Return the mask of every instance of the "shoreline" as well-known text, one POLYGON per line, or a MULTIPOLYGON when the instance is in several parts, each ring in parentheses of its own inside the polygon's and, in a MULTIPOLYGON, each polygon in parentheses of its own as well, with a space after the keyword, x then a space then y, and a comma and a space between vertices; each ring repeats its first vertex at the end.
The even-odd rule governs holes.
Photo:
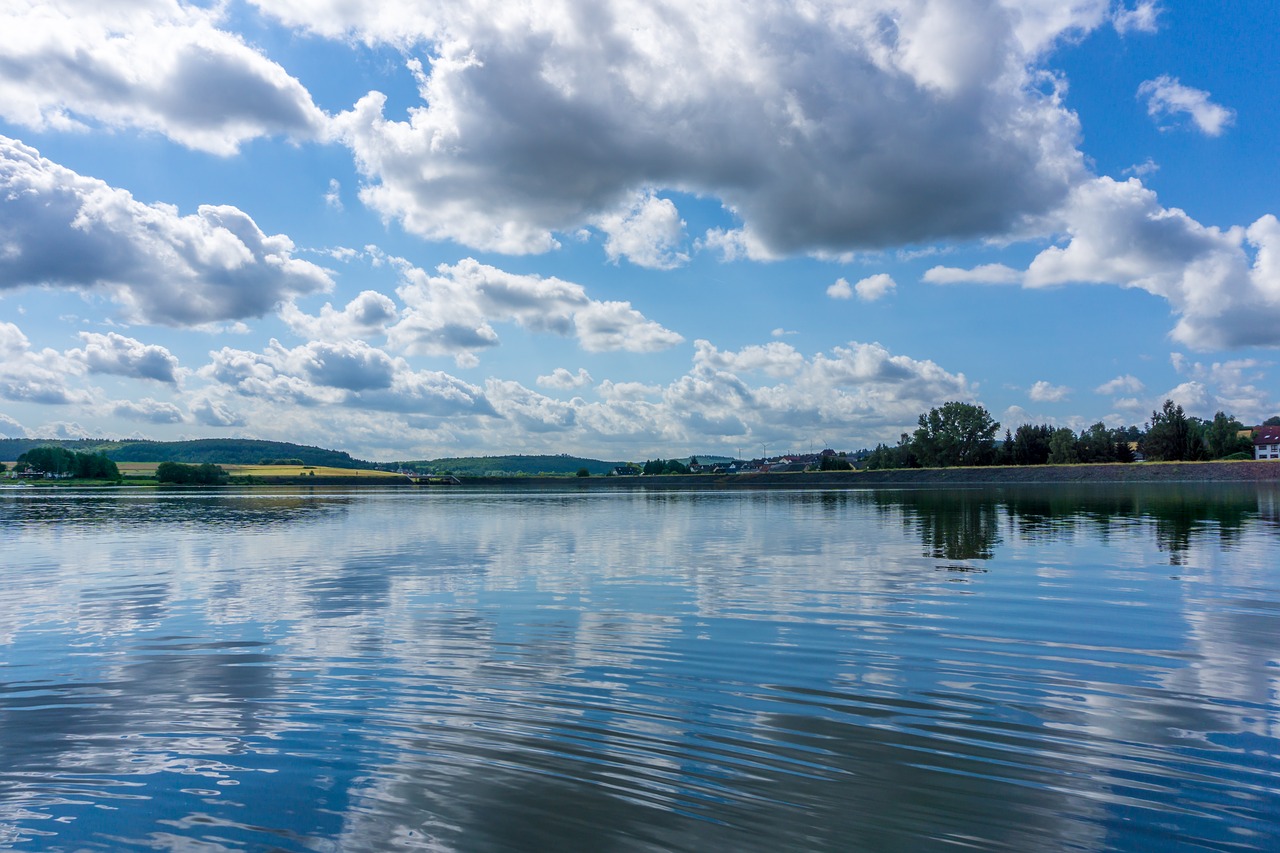
POLYGON ((973 486, 1142 483, 1221 483, 1280 482, 1280 461, 1242 460, 1238 461, 1016 466, 795 473, 712 475, 668 475, 625 477, 460 477, 461 486, 431 486, 423 488, 444 489, 492 486, 567 489, 635 489, 642 490, 731 489, 852 489, 881 487, 930 488, 945 486, 973 486))
POLYGON ((119 482, 89 481, 23 481, 23 485, 38 488, 145 488, 158 489, 189 488, 368 487, 449 490, 499 487, 552 490, 624 490, 647 491, 697 490, 774 490, 967 487, 974 486, 1237 483, 1280 483, 1280 460, 1242 460, 1236 461, 1017 466, 792 473, 762 473, 723 475, 593 476, 589 477, 553 476, 459 477, 456 484, 416 484, 407 477, 331 476, 233 477, 231 482, 220 486, 185 487, 151 482, 130 482, 127 476, 119 482))

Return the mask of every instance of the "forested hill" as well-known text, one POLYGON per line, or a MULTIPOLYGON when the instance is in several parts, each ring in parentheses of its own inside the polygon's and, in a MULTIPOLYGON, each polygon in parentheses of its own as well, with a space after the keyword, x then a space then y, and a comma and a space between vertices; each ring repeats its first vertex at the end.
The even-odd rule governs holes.
POLYGON ((505 456, 450 458, 393 463, 397 466, 430 474, 451 474, 470 477, 536 475, 571 475, 585 467, 592 476, 606 475, 616 467, 625 463, 604 461, 564 455, 509 455, 505 456))
POLYGON ((282 442, 242 439, 206 439, 172 442, 92 439, 72 440, 40 439, 0 439, 0 460, 14 460, 31 448, 53 445, 82 453, 104 453, 115 462, 177 462, 191 464, 211 463, 218 464, 256 464, 264 460, 295 459, 307 465, 354 469, 374 468, 372 463, 354 459, 346 452, 282 442))

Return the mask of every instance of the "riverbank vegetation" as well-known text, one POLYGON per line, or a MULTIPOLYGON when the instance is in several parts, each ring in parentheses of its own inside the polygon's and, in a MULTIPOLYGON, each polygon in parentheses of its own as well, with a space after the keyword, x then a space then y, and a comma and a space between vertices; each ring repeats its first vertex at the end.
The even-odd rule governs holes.
POLYGON ((1026 424, 1005 431, 1003 442, 996 439, 1000 426, 982 406, 952 401, 919 416, 917 430, 902 434, 897 445, 879 444, 866 459, 866 467, 872 470, 989 466, 1067 465, 1148 461, 1199 461, 1252 458, 1252 442, 1243 423, 1219 410, 1211 421, 1187 415, 1181 406, 1167 399, 1142 429, 1137 426, 1110 428, 1100 421, 1078 433, 1067 427, 1026 424))
POLYGON ((35 478, 97 480, 120 481, 121 475, 115 462, 102 453, 82 453, 55 446, 43 446, 30 449, 18 456, 13 470, 18 477, 35 478))

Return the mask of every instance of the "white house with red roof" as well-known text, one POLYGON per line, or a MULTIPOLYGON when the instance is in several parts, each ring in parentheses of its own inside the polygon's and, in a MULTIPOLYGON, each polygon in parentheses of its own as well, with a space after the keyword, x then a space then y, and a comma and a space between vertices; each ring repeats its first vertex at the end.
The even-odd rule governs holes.
POLYGON ((1280 460, 1280 426, 1261 426, 1253 431, 1254 459, 1275 459, 1280 460))

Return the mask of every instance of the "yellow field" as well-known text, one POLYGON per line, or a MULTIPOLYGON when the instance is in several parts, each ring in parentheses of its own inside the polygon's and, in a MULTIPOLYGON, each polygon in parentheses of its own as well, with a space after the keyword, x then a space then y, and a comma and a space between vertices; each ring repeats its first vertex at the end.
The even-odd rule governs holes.
MULTIPOLYGON (((388 472, 319 466, 277 465, 234 465, 224 464, 220 466, 231 476, 288 477, 310 476, 312 471, 317 479, 328 477, 393 478, 403 476, 388 472)), ((122 462, 117 464, 122 476, 145 477, 154 476, 158 463, 122 462)))
POLYGON ((397 478, 403 479, 403 475, 382 471, 341 468, 322 466, 272 465, 221 465, 231 476, 287 477, 310 476, 313 471, 316 478, 326 477, 397 478))

